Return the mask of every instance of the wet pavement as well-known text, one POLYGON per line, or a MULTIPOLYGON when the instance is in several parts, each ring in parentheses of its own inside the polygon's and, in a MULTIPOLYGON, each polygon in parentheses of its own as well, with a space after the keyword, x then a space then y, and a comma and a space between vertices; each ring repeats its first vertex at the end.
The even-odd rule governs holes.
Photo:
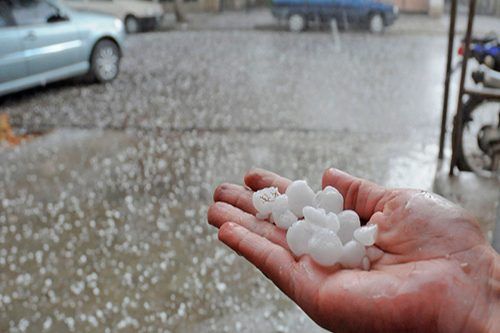
POLYGON ((217 241, 216 231, 206 224, 206 213, 214 186, 223 181, 241 182, 244 171, 253 166, 268 168, 292 178, 307 178, 314 187, 319 187, 322 170, 331 165, 389 186, 406 186, 430 189, 435 169, 444 66, 445 36, 395 35, 373 36, 359 32, 341 34, 341 47, 338 51, 329 32, 298 34, 267 31, 189 31, 135 35, 129 38, 120 77, 109 85, 91 85, 73 80, 6 97, 0 104, 1 112, 7 112, 19 128, 52 132, 15 149, 0 149, 0 332, 97 332, 317 332, 322 331, 254 268, 217 241))

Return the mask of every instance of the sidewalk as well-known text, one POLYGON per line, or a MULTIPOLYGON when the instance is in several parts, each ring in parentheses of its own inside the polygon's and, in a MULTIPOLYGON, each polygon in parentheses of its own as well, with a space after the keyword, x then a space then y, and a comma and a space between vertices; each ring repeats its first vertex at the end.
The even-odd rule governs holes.
MULTIPOLYGON (((182 25, 177 25, 173 14, 167 14, 164 21, 164 29, 187 30, 264 30, 278 31, 286 30, 286 26, 280 26, 275 18, 271 14, 269 8, 259 8, 248 11, 229 11, 221 13, 188 13, 188 17, 189 23, 182 25)), ((449 16, 446 14, 439 18, 432 18, 426 15, 414 14, 402 14, 394 25, 386 31, 390 34, 447 34, 449 21, 449 16)), ((500 19, 497 17, 477 15, 475 19, 474 30, 476 34, 481 34, 493 31, 500 33, 500 19)), ((463 34, 466 28, 467 18, 466 14, 458 14, 456 26, 458 34, 463 34)))

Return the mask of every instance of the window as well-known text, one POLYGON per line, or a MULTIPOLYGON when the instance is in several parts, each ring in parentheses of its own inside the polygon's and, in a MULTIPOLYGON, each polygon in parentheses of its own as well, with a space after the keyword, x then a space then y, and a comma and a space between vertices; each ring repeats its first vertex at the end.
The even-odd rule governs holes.
POLYGON ((12 26, 13 24, 11 16, 11 7, 10 3, 2 1, 0 3, 0 28, 5 27, 12 26))
POLYGON ((12 13, 15 21, 18 25, 27 25, 47 23, 49 18, 53 17, 58 15, 58 9, 52 5, 44 1, 36 0, 19 0, 15 1, 12 9, 12 13))

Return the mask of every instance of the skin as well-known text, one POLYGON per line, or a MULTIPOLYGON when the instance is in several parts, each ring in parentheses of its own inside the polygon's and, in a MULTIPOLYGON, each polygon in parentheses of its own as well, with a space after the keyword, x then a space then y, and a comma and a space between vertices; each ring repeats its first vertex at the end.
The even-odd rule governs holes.
POLYGON ((245 186, 233 184, 222 184, 215 190, 213 203, 208 212, 208 222, 219 229, 219 239, 254 265, 323 328, 337 332, 500 332, 500 257, 484 238, 475 219, 464 210, 437 195, 423 191, 403 189, 387 189, 370 182, 354 177, 336 169, 327 169, 322 178, 323 187, 330 185, 338 189, 345 198, 344 209, 354 209, 367 224, 378 224, 377 243, 367 251, 372 268, 368 271, 319 266, 307 255, 296 258, 288 249, 285 238, 286 232, 266 221, 257 220, 252 202, 252 193, 265 187, 276 186, 282 194, 291 181, 269 171, 255 169, 248 172, 244 178, 245 186))

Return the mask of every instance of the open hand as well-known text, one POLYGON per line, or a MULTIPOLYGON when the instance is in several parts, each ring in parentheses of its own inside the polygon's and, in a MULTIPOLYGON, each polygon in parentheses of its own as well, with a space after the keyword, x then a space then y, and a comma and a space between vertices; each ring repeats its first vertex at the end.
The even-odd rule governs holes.
POLYGON ((337 265, 327 268, 318 265, 307 255, 296 258, 289 250, 285 238, 286 232, 265 221, 257 220, 252 202, 252 192, 274 185, 284 194, 290 180, 265 170, 256 169, 247 173, 244 180, 247 187, 233 184, 222 184, 215 191, 213 204, 208 211, 208 222, 219 228, 219 239, 254 264, 317 323, 327 329, 337 332, 500 332, 500 258, 483 237, 476 221, 462 209, 439 196, 425 191, 401 189, 387 189, 367 181, 356 178, 336 169, 328 169, 323 176, 323 187, 330 185, 338 189, 344 197, 344 209, 354 209, 367 224, 378 224, 378 236, 375 246, 368 248, 367 253, 372 263, 370 271, 343 269, 337 265))

